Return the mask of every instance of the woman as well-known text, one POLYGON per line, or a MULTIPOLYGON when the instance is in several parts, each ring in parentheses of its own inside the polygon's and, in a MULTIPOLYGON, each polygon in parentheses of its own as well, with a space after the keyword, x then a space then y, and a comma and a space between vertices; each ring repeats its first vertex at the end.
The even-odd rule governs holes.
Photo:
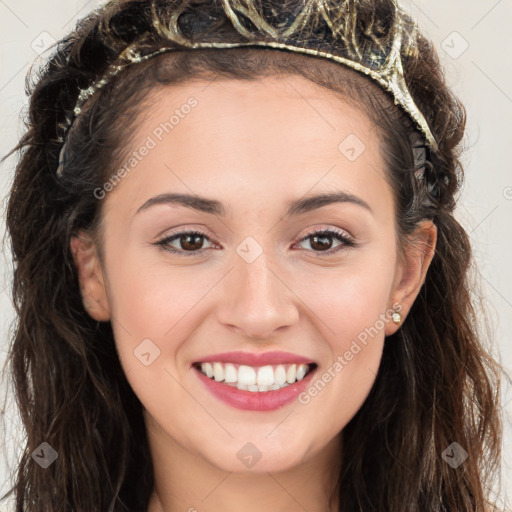
POLYGON ((226 2, 112 2, 90 14, 58 47, 31 94, 29 130, 16 148, 22 152, 9 200, 7 222, 15 259, 14 294, 20 322, 9 355, 21 414, 28 436, 14 491, 17 510, 45 510, 174 512, 179 510, 442 511, 479 511, 489 509, 488 488, 498 464, 501 430, 497 401, 499 367, 480 345, 466 275, 470 259, 469 238, 453 216, 455 193, 461 185, 458 145, 464 133, 465 110, 445 84, 435 50, 394 2, 226 2))

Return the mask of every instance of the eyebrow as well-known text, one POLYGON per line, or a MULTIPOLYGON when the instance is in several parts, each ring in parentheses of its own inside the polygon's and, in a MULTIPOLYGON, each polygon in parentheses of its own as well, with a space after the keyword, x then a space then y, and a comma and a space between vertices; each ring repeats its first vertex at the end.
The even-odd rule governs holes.
MULTIPOLYGON (((228 211, 222 203, 217 200, 189 194, 169 193, 164 193, 151 198, 138 208, 137 214, 155 205, 163 204, 176 205, 182 206, 202 212, 223 217, 226 217, 228 211)), ((285 216, 296 216, 335 203, 351 203, 362 207, 372 213, 371 208, 368 203, 363 200, 359 197, 343 191, 335 191, 337 192, 324 193, 307 197, 292 201, 288 203, 288 209, 285 216)))

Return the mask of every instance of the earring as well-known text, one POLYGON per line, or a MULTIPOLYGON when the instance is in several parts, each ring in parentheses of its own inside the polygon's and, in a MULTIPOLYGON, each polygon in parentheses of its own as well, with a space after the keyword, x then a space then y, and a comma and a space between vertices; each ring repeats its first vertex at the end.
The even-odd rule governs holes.
POLYGON ((400 325, 402 320, 400 313, 396 312, 395 311, 392 315, 392 319, 395 324, 400 325))

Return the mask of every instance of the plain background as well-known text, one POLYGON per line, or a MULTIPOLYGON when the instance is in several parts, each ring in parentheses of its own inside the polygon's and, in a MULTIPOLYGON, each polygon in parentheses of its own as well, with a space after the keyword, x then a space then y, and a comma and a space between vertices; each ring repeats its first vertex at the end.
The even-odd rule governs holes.
MULTIPOLYGON (((470 235, 480 276, 485 303, 489 309, 494 342, 507 372, 512 373, 512 267, 510 263, 512 252, 512 168, 508 152, 512 147, 512 77, 511 52, 512 0, 402 0, 400 4, 413 15, 422 31, 433 41, 445 70, 447 81, 466 106, 468 116, 463 163, 466 175, 466 183, 460 195, 457 217, 470 235)), ((44 60, 46 48, 73 28, 76 20, 99 5, 97 1, 73 0, 0 0, 0 156, 5 155, 16 143, 23 130, 19 114, 26 105, 24 90, 25 75, 35 59, 44 60)), ((10 296, 11 271, 10 254, 6 243, 0 256, 0 364, 3 364, 9 340, 9 327, 14 317, 10 296)), ((0 492, 5 492, 9 486, 6 459, 11 467, 23 439, 15 409, 9 407, 4 414, 6 440, 2 431, 0 461, 0 492)), ((511 501, 512 487, 512 433, 512 384, 504 379, 503 386, 505 430, 503 473, 504 492, 508 487, 508 507, 511 501)), ((12 179, 15 156, 1 164, 0 181, 1 212, 0 223, 0 237, 5 231, 5 197, 12 179)), ((2 381, 1 400, 10 389, 2 381)))

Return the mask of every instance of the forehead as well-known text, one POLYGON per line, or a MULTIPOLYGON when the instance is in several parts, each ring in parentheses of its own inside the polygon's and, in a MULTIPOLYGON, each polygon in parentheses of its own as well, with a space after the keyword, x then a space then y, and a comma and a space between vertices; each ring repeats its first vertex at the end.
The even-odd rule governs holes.
POLYGON ((171 191, 215 195, 229 203, 230 196, 246 200, 262 195, 269 198, 277 194, 301 196, 314 187, 316 192, 335 187, 351 191, 367 188, 370 194, 372 182, 377 188, 386 186, 377 129, 364 112, 335 93, 302 77, 289 75, 248 80, 221 79, 197 80, 177 85, 159 86, 148 94, 132 128, 133 135, 121 162, 129 171, 108 197, 108 203, 113 205, 119 196, 129 203, 130 211, 135 211, 143 199, 151 194, 171 191))

